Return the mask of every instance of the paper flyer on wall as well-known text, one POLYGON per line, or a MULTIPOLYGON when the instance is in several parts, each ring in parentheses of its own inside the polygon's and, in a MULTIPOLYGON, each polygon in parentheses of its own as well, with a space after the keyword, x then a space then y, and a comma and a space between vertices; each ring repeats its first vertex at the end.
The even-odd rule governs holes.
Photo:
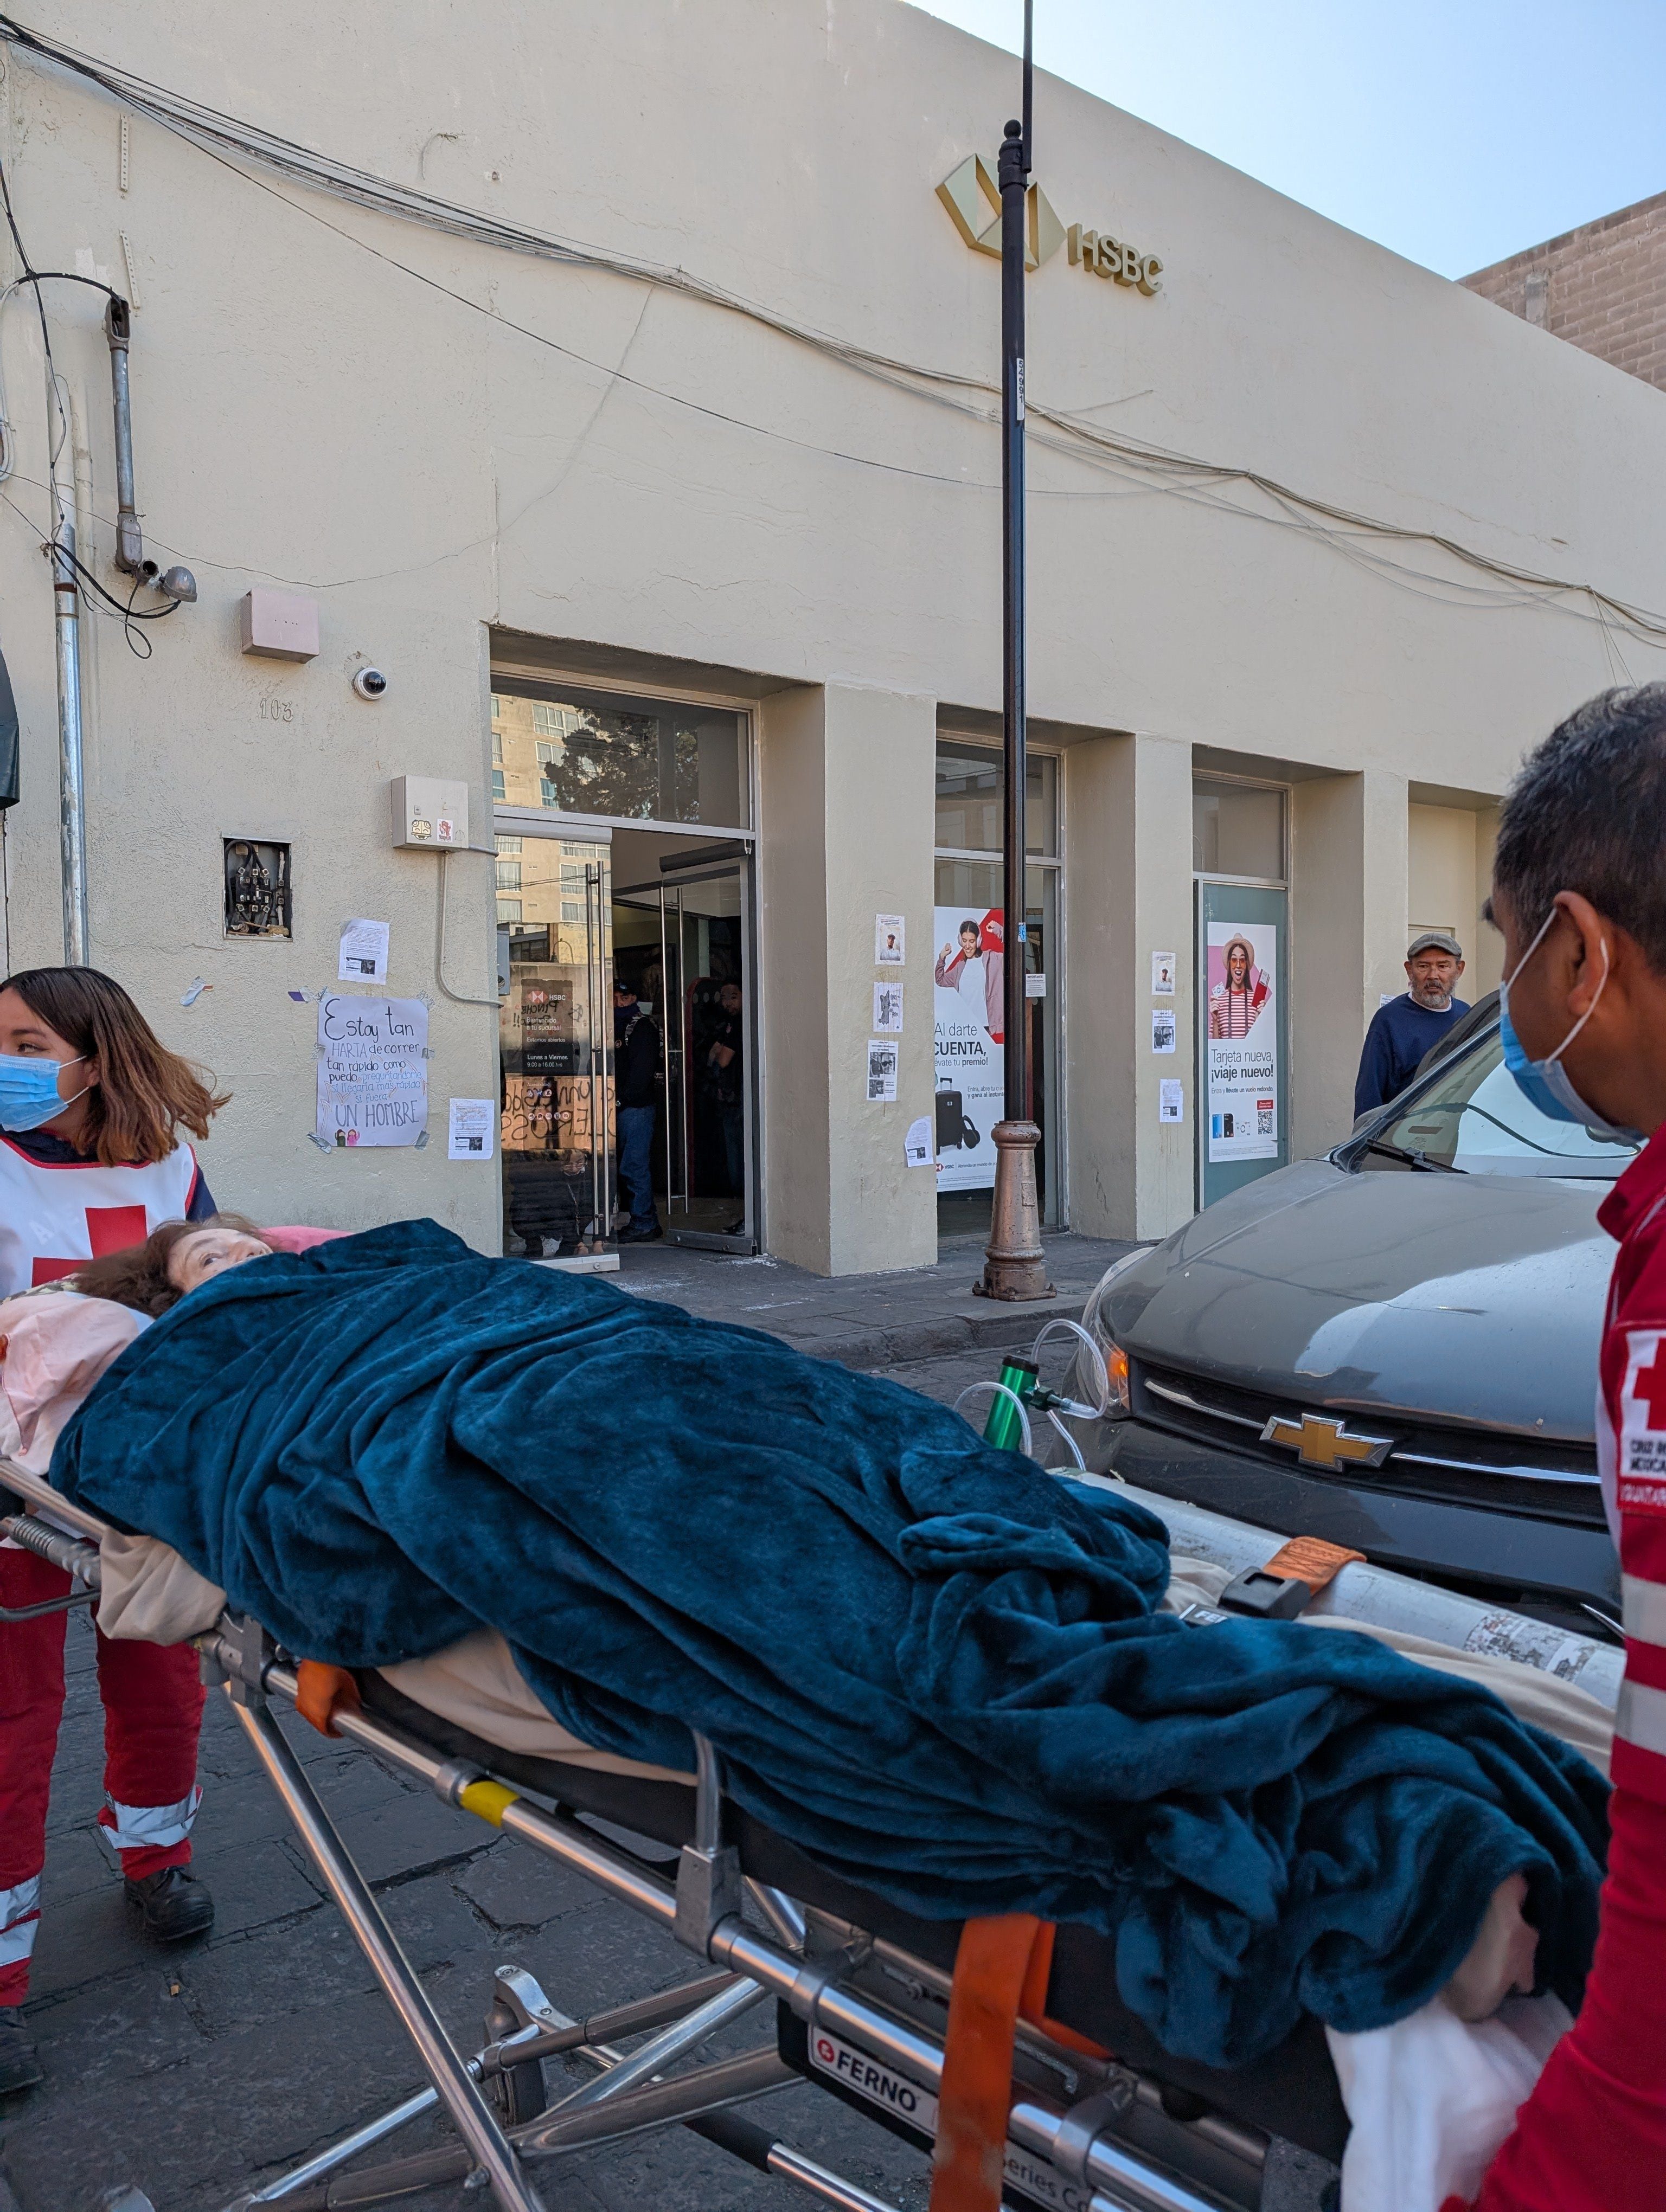
POLYGON ((340 933, 337 980, 363 982, 386 982, 388 970, 390 927, 386 921, 360 918, 343 921, 340 933))
POLYGON ((939 1190, 989 1188, 994 1184, 996 1152, 991 1133, 1004 1113, 1004 969, 1001 910, 938 906, 933 913, 933 989, 936 1147, 939 1190))
POLYGON ((319 1000, 316 1133, 333 1147, 412 1146, 425 1130, 428 1109, 427 1047, 429 1010, 421 1000, 346 996, 325 991, 319 1000))
POLYGON ((493 1157, 495 1127, 500 1113, 496 1100, 453 1097, 449 1100, 447 1159, 453 1160, 489 1162, 493 1157))
POLYGON ((871 1103, 895 1103, 897 1094, 899 1048, 892 1039, 870 1039, 867 1048, 866 1067, 866 1098, 871 1103))
POLYGON ((1205 1036, 1208 1160, 1211 1164, 1275 1158, 1278 1151, 1279 1024, 1276 999, 1277 928, 1274 924, 1211 922, 1207 925, 1205 1036))
POLYGON ((875 982, 873 988, 873 1030, 882 1034, 900 1034, 903 1025, 903 986, 900 981, 875 982))

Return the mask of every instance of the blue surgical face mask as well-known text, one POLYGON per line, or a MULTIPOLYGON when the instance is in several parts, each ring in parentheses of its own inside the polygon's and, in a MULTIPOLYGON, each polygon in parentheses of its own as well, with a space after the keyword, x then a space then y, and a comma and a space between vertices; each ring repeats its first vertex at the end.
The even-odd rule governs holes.
POLYGON ((16 1133, 32 1130, 55 1118, 91 1086, 87 1086, 67 1099, 58 1094, 58 1078, 64 1067, 82 1064, 82 1057, 66 1062, 33 1056, 0 1054, 0 1128, 16 1133))
POLYGON ((1505 1067, 1530 1103, 1551 1120, 1586 1127, 1592 1133, 1620 1142, 1641 1144, 1643 1133, 1610 1123, 1590 1106, 1577 1091, 1563 1063, 1563 1055, 1591 1016, 1609 978, 1609 955, 1605 938, 1602 942, 1604 970, 1590 1004, 1551 1054, 1539 1060, 1529 1059, 1514 1029, 1509 1009, 1509 992, 1554 923, 1558 911, 1554 905, 1510 976, 1499 987, 1500 1031, 1505 1067))

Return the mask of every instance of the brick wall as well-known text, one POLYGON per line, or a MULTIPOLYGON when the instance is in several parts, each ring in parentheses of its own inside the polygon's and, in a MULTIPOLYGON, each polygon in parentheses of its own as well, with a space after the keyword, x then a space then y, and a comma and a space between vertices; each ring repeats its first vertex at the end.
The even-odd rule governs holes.
POLYGON ((1467 287, 1508 311, 1657 387, 1666 390, 1666 193, 1662 193, 1530 248, 1461 280, 1467 287))

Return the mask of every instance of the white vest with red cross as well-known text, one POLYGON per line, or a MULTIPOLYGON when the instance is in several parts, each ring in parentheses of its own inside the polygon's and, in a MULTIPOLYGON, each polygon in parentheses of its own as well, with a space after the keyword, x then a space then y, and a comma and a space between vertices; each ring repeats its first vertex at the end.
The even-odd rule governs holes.
POLYGON ((102 1164, 94 1160, 46 1165, 30 1158, 5 1136, 0 1134, 0 1297, 68 1276, 88 1260, 136 1245, 163 1222, 185 1218, 198 1171, 194 1152, 183 1141, 161 1162, 140 1166, 102 1164))

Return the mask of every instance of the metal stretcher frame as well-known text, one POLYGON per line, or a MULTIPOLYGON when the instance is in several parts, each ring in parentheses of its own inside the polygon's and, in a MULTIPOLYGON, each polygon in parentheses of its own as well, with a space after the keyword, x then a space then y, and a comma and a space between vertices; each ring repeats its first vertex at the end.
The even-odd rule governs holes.
MULTIPOLYGON (((226 2212, 275 2203, 288 2212, 337 2212, 392 2203, 447 2182, 485 2191, 503 2212, 544 2212, 537 2178, 555 2158, 678 2124, 843 2212, 896 2212, 885 2201, 739 2114, 734 2108, 793 2083, 810 2081, 922 2148, 930 2148, 942 2070, 950 1977, 942 1966, 743 1874, 740 1853, 724 1839, 721 1771, 712 1746, 696 1736, 694 1838, 679 1850, 674 1879, 556 1805, 543 1806, 475 1763, 448 1756, 370 1710, 337 1711, 336 1731, 432 1788, 445 1802, 540 1850, 668 1931, 709 1970, 684 1984, 575 2021, 551 2004, 532 1976, 514 1964, 496 1972, 484 2046, 468 2058, 456 2049, 274 1716, 272 1704, 295 1701, 298 1674, 257 1622, 230 1613, 197 1642, 207 1681, 220 1687, 414 2047, 431 2084, 285 2174, 237 2197, 226 2212), (766 1998, 776 2001, 776 2037, 742 2055, 667 2071, 730 2022, 766 1998), (436 2105, 448 2114, 459 2140, 349 2174, 344 2165, 436 2105), (540 2061, 563 2053, 594 2064, 593 2078, 546 2106, 540 2061), (649 2039, 625 2057, 613 2039, 647 2031, 649 2039)), ((1200 2105, 1183 2118, 1162 2085, 1118 2061, 1090 2057, 1020 2022, 1007 2136, 1006 2195, 1049 2212, 1256 2212, 1270 2139, 1200 2105)), ((0 1518, 0 1532, 66 1569, 84 1589, 97 1589, 100 1520, 2 1459, 0 1486, 79 1533, 73 1537, 31 1513, 0 1518)), ((119 2212, 155 2212, 140 2191, 126 2191, 119 2212)))

